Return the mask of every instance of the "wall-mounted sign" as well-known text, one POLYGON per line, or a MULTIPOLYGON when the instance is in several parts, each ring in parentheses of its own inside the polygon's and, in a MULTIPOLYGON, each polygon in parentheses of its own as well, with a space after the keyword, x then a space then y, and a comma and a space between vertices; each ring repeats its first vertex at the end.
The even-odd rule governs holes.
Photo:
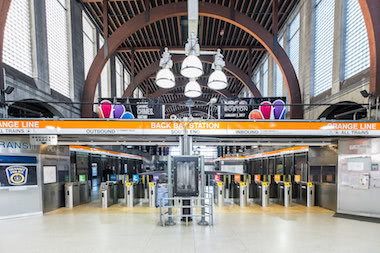
POLYGON ((269 119, 273 120, 284 119, 286 110, 285 106, 286 102, 286 97, 269 97, 267 98, 246 98, 226 99, 222 99, 221 114, 221 119, 253 119, 251 120, 260 119, 269 119))
POLYGON ((163 112, 163 105, 159 104, 157 100, 145 98, 130 98, 128 99, 117 99, 117 104, 113 104, 110 100, 101 100, 99 108, 99 117, 102 118, 127 119, 161 119, 164 117, 163 112))
POLYGON ((220 175, 214 175, 214 180, 217 182, 219 182, 221 179, 220 175))
POLYGON ((58 139, 57 135, 30 135, 30 141, 31 145, 57 145, 58 143, 58 139))
POLYGON ((261 182, 261 175, 254 175, 254 181, 257 182, 261 182))
POLYGON ((159 175, 153 175, 153 182, 157 182, 159 179, 159 175))
POLYGON ((98 168, 97 163, 92 163, 91 167, 92 169, 92 177, 97 177, 98 173, 98 168))
POLYGON ((139 181, 139 175, 135 174, 133 175, 132 176, 132 182, 134 183, 138 183, 139 181))
POLYGON ((43 178, 44 184, 55 183, 57 182, 57 173, 56 166, 43 166, 43 178))
POLYGON ((241 175, 234 175, 234 181, 236 182, 240 182, 241 180, 241 175))
POLYGON ((27 166, 15 165, 13 166, 0 166, 0 186, 4 187, 5 186, 14 186, 33 185, 37 185, 37 181, 36 166, 27 166))

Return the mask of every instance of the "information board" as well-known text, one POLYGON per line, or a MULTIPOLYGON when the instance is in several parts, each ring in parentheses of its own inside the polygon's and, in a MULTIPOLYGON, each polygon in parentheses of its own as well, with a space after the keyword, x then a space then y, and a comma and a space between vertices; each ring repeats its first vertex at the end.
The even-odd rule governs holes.
POLYGON ((55 183, 57 182, 57 173, 56 166, 43 166, 43 178, 44 184, 55 183))
POLYGON ((24 165, 26 166, 18 165, 13 165, 11 166, 0 166, 0 187, 6 187, 10 186, 14 187, 26 185, 37 185, 37 177, 36 166, 24 165))

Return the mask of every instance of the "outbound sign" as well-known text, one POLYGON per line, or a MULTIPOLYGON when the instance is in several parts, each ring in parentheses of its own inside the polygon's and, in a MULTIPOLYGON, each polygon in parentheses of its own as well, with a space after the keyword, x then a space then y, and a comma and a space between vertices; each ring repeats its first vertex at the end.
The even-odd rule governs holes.
POLYGON ((222 99, 221 112, 221 119, 246 119, 257 120, 270 119, 275 120, 284 119, 286 110, 285 103, 286 105, 286 97, 269 97, 267 98, 246 98, 226 99, 222 99))

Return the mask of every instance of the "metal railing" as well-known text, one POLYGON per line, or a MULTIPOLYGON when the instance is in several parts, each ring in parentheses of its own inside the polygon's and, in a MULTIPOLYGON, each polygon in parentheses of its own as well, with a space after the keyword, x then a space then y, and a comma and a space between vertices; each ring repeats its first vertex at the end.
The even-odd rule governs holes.
POLYGON ((214 221, 213 212, 214 203, 213 202, 213 197, 211 193, 205 192, 206 197, 203 198, 199 197, 184 197, 162 198, 160 201, 160 225, 163 226, 170 225, 174 225, 175 223, 172 218, 177 218, 181 219, 184 218, 187 226, 190 218, 201 218, 199 225, 213 225, 214 221), (182 214, 181 209, 184 208, 191 208, 190 214, 182 214), (183 200, 190 200, 190 205, 183 205, 183 200), (174 213, 173 209, 177 209, 174 213), (168 203, 166 205, 163 203, 168 203), (208 218, 208 221, 205 219, 208 218))

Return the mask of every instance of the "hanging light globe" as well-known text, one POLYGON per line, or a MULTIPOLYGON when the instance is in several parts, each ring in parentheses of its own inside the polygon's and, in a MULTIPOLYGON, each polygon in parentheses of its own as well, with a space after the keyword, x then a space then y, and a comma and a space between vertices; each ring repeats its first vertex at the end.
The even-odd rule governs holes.
POLYGON ((201 96, 202 93, 201 88, 198 82, 194 80, 190 80, 188 84, 185 87, 184 95, 187 97, 192 98, 198 97, 201 96))
POLYGON ((228 86, 227 79, 226 75, 220 70, 216 70, 209 76, 208 83, 208 87, 214 90, 220 90, 224 89, 228 86))
POLYGON ((156 76, 156 77, 155 81, 158 86, 165 89, 173 88, 175 85, 175 79, 174 75, 170 69, 166 68, 159 70, 156 76))
POLYGON ((186 57, 182 64, 181 69, 181 75, 182 75, 188 78, 196 78, 201 76, 202 74, 203 76, 203 67, 201 62, 199 58, 196 56, 192 54, 190 54, 190 55, 186 57))

